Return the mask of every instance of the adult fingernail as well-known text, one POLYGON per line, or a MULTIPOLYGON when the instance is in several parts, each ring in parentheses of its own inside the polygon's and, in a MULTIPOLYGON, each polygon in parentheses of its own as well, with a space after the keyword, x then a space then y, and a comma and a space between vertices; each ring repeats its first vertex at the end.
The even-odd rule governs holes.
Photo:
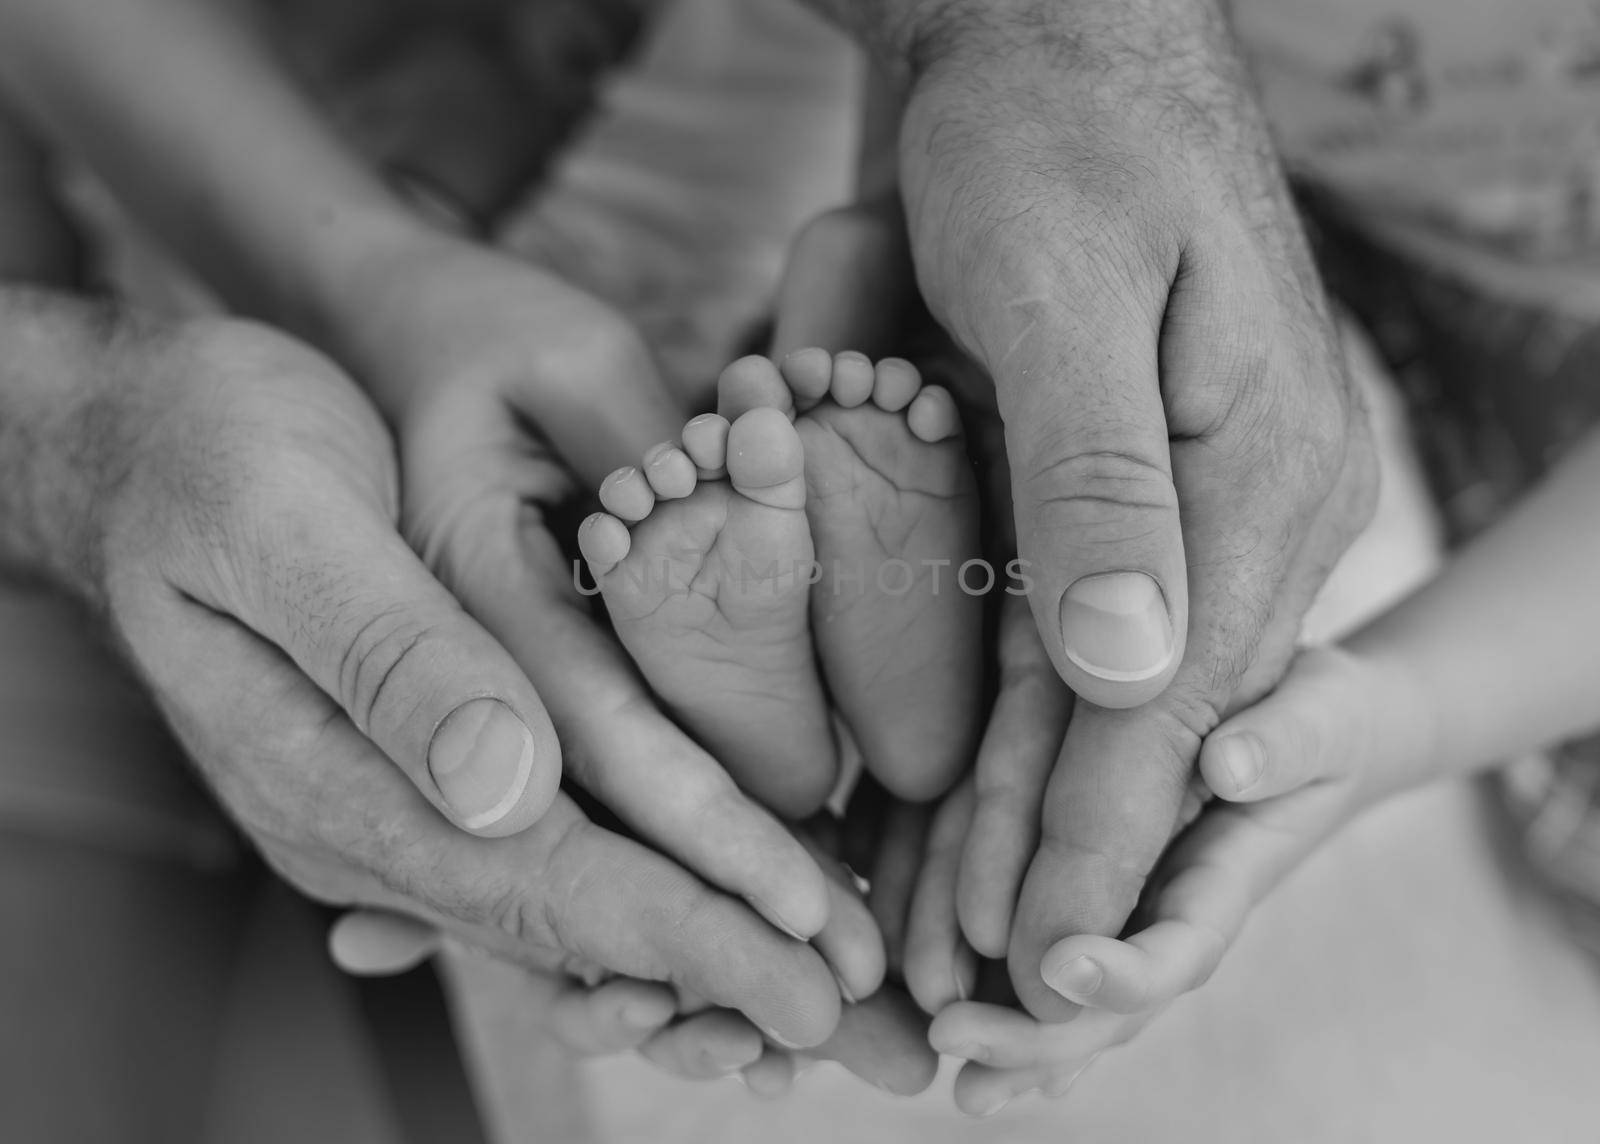
POLYGON ((517 805, 528 783, 534 761, 534 740, 528 728, 506 705, 495 699, 477 699, 462 705, 445 718, 436 731, 428 753, 429 771, 444 799, 466 829, 485 829, 500 821, 517 805))
POLYGON ((1116 682, 1135 682, 1155 677, 1169 666, 1175 647, 1172 625, 1164 595, 1155 580, 1145 573, 1128 571, 1089 575, 1078 580, 1064 592, 1060 606, 1060 622, 1066 656, 1079 668, 1099 678, 1116 682))
POLYGON ((859 1003, 857 998, 837 969, 832 969, 841 998, 847 1005, 853 1005, 859 1003))
POLYGON ((1243 793, 1256 783, 1264 768, 1265 757, 1263 746, 1257 737, 1244 731, 1221 739, 1215 748, 1221 753, 1223 766, 1233 786, 1233 794, 1243 793))
POLYGON ((1097 962, 1086 956, 1079 956, 1060 964, 1052 965, 1048 954, 1041 974, 1049 986, 1068 1000, 1081 1001, 1093 995, 1099 988, 1103 980, 1103 971, 1097 962))
POLYGON ((986 1064, 991 1056, 991 1050, 989 1046, 981 1043, 973 1042, 966 1042, 959 1046, 953 1055, 964 1059, 986 1064))

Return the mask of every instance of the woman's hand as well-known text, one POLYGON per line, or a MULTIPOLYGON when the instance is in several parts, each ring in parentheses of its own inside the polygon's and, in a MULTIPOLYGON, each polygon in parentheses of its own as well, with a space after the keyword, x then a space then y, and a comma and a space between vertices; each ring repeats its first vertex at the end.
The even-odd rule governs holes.
POLYGON ((478 450, 499 456, 521 438, 540 440, 591 488, 611 469, 635 461, 651 443, 676 438, 687 415, 662 382, 648 349, 631 323, 607 304, 532 265, 474 241, 419 225, 369 251, 348 277, 348 287, 337 308, 323 318, 321 336, 329 351, 351 368, 397 428, 406 490, 403 508, 409 520, 434 513, 432 507, 415 505, 450 495, 438 482, 467 457, 478 450))

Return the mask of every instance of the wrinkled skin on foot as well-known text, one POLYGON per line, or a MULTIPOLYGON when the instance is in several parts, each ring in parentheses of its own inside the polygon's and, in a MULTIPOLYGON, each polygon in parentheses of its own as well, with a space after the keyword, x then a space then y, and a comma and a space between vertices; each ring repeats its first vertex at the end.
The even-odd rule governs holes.
POLYGON ((683 447, 669 442, 651 449, 648 462, 614 471, 600 487, 603 512, 585 520, 578 539, 620 638, 652 688, 751 794, 789 818, 803 818, 819 810, 837 780, 834 737, 807 621, 812 544, 805 511, 804 457, 799 436, 781 409, 763 407, 747 410, 731 423, 715 414, 694 419, 683 431, 683 447))

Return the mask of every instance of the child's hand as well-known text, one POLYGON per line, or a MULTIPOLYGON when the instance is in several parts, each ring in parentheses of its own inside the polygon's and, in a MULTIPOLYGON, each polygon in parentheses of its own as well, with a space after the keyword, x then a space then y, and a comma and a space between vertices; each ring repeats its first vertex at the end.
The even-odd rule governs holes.
POLYGON ((1142 927, 1126 940, 1084 934, 1061 943, 1062 956, 1044 971, 1085 1010, 1064 1024, 1044 1024, 1013 1008, 964 1000, 942 1008, 930 1029, 930 1040, 938 1050, 969 1059, 955 1087, 961 1108, 977 1115, 996 1111, 1015 1096, 1034 1090, 1060 1096, 1100 1052, 1130 1040, 1168 1003, 1207 981, 1252 911, 1278 881, 1340 826, 1384 796, 1425 778, 1432 734, 1403 672, 1336 648, 1304 651, 1274 694, 1222 724, 1206 741, 1199 764, 1206 784, 1227 803, 1211 803, 1174 844, 1162 861, 1135 917, 1142 927))

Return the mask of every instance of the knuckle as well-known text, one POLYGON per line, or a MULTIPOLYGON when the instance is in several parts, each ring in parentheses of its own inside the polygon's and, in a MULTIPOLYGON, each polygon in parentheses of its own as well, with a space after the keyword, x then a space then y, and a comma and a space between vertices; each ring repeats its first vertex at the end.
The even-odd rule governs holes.
MULTIPOLYGON (((402 693, 408 681, 418 678, 432 678, 427 668, 435 662, 448 642, 439 622, 419 618, 411 606, 397 603, 379 607, 346 638, 337 673, 339 701, 358 729, 367 735, 383 710, 404 710, 419 697, 402 693)), ((317 623, 315 616, 307 616, 307 623, 317 623)), ((322 633, 310 632, 313 639, 322 633)))
MULTIPOLYGON (((1185 785, 1189 779, 1188 764, 1197 757, 1202 739, 1220 724, 1236 675, 1223 678, 1213 678, 1207 688, 1172 687, 1159 698, 1157 711, 1158 729, 1170 757, 1185 764, 1176 781, 1185 785)), ((1237 667, 1240 674, 1250 655, 1246 652, 1240 655, 1242 662, 1237 667)))
POLYGON ((1179 509, 1176 491, 1165 463, 1140 453, 1107 448, 1072 453, 1025 469, 1025 476, 1018 484, 1018 499, 1030 507, 1041 526, 1086 530, 1078 539, 1093 540, 1105 532, 1125 539, 1130 528, 1149 528, 1148 516, 1174 517, 1179 509), (1130 513, 1145 524, 1130 521, 1130 513))

